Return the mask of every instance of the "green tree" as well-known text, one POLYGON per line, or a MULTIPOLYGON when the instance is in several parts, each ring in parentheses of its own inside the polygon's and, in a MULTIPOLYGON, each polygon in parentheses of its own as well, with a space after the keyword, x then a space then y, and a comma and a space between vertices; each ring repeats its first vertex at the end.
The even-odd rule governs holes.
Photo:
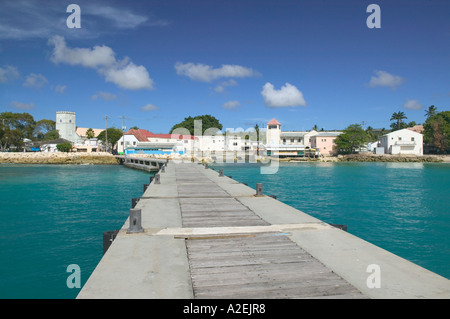
POLYGON ((428 118, 424 124, 424 143, 435 147, 439 152, 444 153, 450 153, 450 111, 444 111, 439 113, 432 115, 428 118))
MULTIPOLYGON (((396 125, 395 126, 396 130, 401 130, 399 129, 403 128, 403 119, 407 119, 406 114, 405 116, 404 112, 398 111, 400 112, 394 112, 391 117, 390 121, 396 121, 396 125)), ((391 125, 391 126, 393 129, 395 128, 391 125)))
POLYGON ((32 115, 28 113, 20 113, 4 112, 0 114, 0 120, 3 126, 8 126, 11 131, 16 130, 21 131, 24 138, 32 139, 36 123, 34 120, 32 115))
POLYGON ((194 125, 196 120, 201 120, 202 128, 202 134, 204 134, 207 129, 210 129, 215 128, 218 130, 222 130, 223 126, 220 124, 219 120, 214 117, 215 116, 207 115, 198 115, 200 116, 192 117, 190 116, 186 118, 181 122, 177 124, 174 125, 170 131, 170 134, 173 133, 175 129, 182 128, 187 129, 191 135, 194 135, 195 129, 194 125))
POLYGON ((43 140, 48 132, 53 131, 56 129, 56 122, 52 120, 44 119, 37 121, 35 125, 34 131, 33 133, 37 140, 43 140))
POLYGON ((64 143, 57 144, 56 147, 59 150, 57 151, 64 152, 70 152, 72 148, 72 144, 68 142, 64 142, 64 143))
POLYGON ((347 127, 342 134, 337 137, 335 141, 339 154, 349 154, 354 153, 364 145, 368 142, 368 136, 366 132, 362 128, 360 124, 354 124, 347 127))
POLYGON ((59 132, 56 129, 54 130, 49 131, 46 133, 45 134, 43 138, 43 141, 47 141, 54 140, 58 139, 60 137, 59 132))
POLYGON ((427 119, 434 115, 436 115, 437 111, 437 108, 433 105, 432 105, 425 111, 425 115, 427 119))
MULTIPOLYGON (((103 144, 104 145, 106 146, 106 130, 107 132, 108 145, 109 145, 113 147, 122 136, 123 133, 122 130, 115 128, 108 128, 108 129, 101 132, 97 137, 103 144)), ((111 148, 108 146, 108 150, 109 149, 111 148)))
POLYGON ((86 131, 86 136, 89 140, 90 139, 95 137, 95 134, 92 128, 88 128, 86 131))

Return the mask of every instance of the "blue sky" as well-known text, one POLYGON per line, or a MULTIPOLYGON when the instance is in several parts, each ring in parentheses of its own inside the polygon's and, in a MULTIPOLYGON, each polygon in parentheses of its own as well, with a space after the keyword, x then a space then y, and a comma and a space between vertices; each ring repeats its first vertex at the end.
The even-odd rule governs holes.
POLYGON ((109 117, 108 126, 121 127, 123 115, 127 127, 136 126, 158 133, 168 133, 171 127, 188 116, 210 114, 218 118, 225 128, 250 128, 257 124, 263 126, 274 117, 281 123, 283 130, 310 130, 314 124, 327 130, 340 129, 356 123, 377 128, 389 128, 392 112, 403 111, 410 121, 424 122, 425 109, 434 104, 441 111, 450 110, 450 1, 411 1, 346 0, 332 1, 319 0, 271 1, 260 0, 154 1, 31 1, 19 0, 0 2, 0 111, 29 112, 37 120, 45 118, 54 120, 56 111, 74 111, 77 115, 77 125, 81 127, 105 128, 105 115, 109 117), (81 28, 68 29, 66 8, 71 2, 81 7, 81 28), (365 21, 370 14, 366 10, 370 3, 378 4, 381 10, 381 28, 368 28, 365 21))

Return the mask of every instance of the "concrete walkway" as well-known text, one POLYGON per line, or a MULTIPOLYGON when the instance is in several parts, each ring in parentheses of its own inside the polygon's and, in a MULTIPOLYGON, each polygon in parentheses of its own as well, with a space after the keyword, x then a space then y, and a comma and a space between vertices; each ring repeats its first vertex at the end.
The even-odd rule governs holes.
POLYGON ((127 235, 128 220, 80 292, 78 298, 317 298, 450 298, 450 281, 354 236, 267 196, 255 196, 255 190, 198 164, 188 163, 177 164, 170 162, 164 172, 160 172, 161 184, 152 183, 143 195, 136 207, 142 209, 142 225, 145 232, 127 235))

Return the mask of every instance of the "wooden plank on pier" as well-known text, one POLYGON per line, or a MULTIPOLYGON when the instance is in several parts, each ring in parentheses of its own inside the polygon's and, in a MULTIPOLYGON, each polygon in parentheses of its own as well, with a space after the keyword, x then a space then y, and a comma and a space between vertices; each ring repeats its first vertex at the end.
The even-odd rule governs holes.
POLYGON ((330 270, 306 252, 284 235, 264 233, 246 237, 210 238, 193 240, 187 239, 186 243, 195 298, 315 298, 319 297, 346 298, 367 298, 355 288, 330 270))

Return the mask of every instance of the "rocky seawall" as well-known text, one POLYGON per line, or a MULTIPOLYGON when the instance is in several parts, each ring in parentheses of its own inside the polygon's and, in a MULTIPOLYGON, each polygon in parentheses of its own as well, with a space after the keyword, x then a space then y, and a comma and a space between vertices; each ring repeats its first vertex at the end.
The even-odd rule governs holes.
POLYGON ((19 153, 0 152, 0 163, 23 164, 85 164, 108 165, 115 165, 119 164, 117 159, 112 155, 106 152, 90 153, 44 153, 40 152, 32 153, 31 152, 19 153))
POLYGON ((421 156, 409 155, 386 155, 364 154, 353 154, 349 155, 341 155, 337 156, 337 160, 341 162, 430 162, 450 162, 450 157, 442 155, 425 155, 421 156))

